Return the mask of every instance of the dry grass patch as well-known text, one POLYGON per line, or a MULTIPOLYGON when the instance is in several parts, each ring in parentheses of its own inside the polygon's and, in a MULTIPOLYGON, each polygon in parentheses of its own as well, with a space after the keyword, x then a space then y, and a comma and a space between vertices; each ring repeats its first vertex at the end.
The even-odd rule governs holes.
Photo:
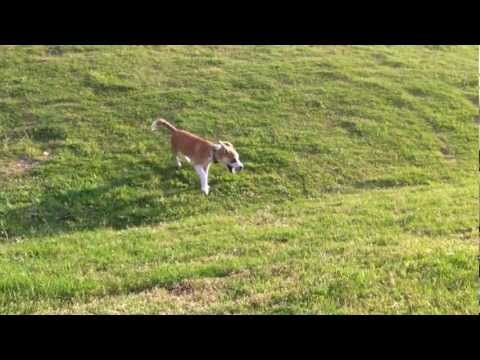
POLYGON ((5 177, 9 177, 18 176, 30 170, 35 166, 38 165, 39 161, 35 160, 23 156, 16 160, 7 162, 1 165, 0 170, 0 178, 5 177))
POLYGON ((38 156, 34 158, 24 155, 20 156, 18 159, 14 160, 0 162, 0 179, 5 178, 13 177, 22 175, 28 172, 38 165, 42 162, 48 160, 50 153, 49 151, 44 151, 41 156, 38 156))

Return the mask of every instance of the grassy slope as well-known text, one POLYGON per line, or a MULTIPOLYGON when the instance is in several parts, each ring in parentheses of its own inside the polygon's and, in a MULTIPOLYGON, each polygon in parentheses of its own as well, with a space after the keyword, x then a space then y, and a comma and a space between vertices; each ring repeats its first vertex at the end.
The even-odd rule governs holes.
POLYGON ((0 47, 0 163, 0 312, 184 312, 447 313, 477 313, 474 232, 478 220, 476 178, 478 133, 472 118, 478 114, 477 48, 438 46, 214 47, 153 46, 149 47, 5 47, 0 47), (206 198, 199 192, 196 175, 191 169, 174 170, 166 136, 149 132, 150 121, 160 114, 176 124, 210 138, 233 141, 249 170, 235 177, 218 167, 212 168, 211 196, 206 198), (15 166, 21 156, 40 162, 29 172, 15 176, 15 166))

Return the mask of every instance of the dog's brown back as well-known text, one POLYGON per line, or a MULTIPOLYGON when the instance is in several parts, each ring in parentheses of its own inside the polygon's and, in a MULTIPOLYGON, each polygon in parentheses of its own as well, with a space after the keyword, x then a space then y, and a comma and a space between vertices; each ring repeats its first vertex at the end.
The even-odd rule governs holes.
POLYGON ((171 141, 172 150, 174 154, 181 153, 186 156, 190 158, 193 164, 197 164, 202 165, 207 164, 210 159, 210 156, 212 152, 213 143, 200 137, 183 130, 178 130, 172 132, 171 141))
POLYGON ((164 119, 157 119, 152 125, 152 129, 157 129, 160 127, 164 127, 171 131, 171 145, 172 151, 176 156, 179 152, 190 158, 193 164, 206 165, 210 159, 210 156, 212 152, 213 143, 187 131, 178 129, 174 126, 164 119))

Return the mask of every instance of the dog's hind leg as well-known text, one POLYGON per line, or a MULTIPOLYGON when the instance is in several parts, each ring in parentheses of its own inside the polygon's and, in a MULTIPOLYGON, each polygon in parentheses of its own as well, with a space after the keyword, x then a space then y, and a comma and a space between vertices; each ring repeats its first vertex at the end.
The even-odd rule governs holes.
POLYGON ((182 164, 181 159, 179 154, 176 154, 175 157, 176 163, 178 168, 181 168, 182 166, 182 164))
POLYGON ((180 150, 178 148, 176 138, 177 137, 173 136, 171 138, 171 149, 172 153, 175 158, 176 164, 178 168, 180 168, 182 167, 181 156, 182 155, 180 150))

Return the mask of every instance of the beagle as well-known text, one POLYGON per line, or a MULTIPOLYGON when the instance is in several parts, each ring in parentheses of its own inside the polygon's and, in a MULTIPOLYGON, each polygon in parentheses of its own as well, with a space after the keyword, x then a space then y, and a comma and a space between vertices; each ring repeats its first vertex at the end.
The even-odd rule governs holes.
POLYGON ((156 119, 151 126, 152 131, 156 131, 161 127, 167 128, 171 134, 171 148, 176 160, 177 166, 182 167, 181 156, 194 167, 200 179, 201 189, 207 196, 209 192, 208 178, 209 168, 212 163, 220 163, 226 166, 231 173, 236 173, 242 171, 244 167, 239 158, 239 155, 232 144, 228 142, 220 141, 218 143, 213 143, 198 136, 183 130, 178 129, 174 126, 164 119, 156 119))

